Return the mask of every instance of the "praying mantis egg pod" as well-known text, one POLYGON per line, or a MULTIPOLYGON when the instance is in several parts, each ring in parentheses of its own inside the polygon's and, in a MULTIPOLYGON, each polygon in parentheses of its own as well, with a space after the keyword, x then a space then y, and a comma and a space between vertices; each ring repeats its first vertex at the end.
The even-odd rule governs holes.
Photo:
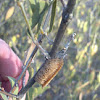
POLYGON ((64 63, 63 59, 57 59, 59 58, 55 59, 50 59, 46 60, 46 61, 41 67, 35 75, 34 77, 35 81, 42 85, 42 87, 44 87, 50 83, 50 82, 56 75, 60 70, 62 67, 64 63))

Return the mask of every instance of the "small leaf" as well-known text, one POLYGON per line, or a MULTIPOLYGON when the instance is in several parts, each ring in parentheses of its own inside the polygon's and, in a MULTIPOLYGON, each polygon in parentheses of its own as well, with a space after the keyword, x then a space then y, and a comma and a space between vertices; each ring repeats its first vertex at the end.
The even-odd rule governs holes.
MULTIPOLYGON (((3 99, 4 100, 8 100, 7 96, 4 94, 0 93, 0 94, 3 99)), ((1 99, 0 98, 0 100, 1 100, 1 99)))
POLYGON ((40 29, 40 27, 43 20, 43 17, 44 17, 46 11, 47 11, 48 8, 50 6, 48 4, 46 1, 43 1, 43 0, 35 0, 33 3, 32 0, 30 0, 30 6, 31 6, 31 9, 33 14, 32 14, 32 19, 30 19, 30 24, 31 24, 32 30, 38 24, 38 31, 40 29), (39 24, 38 24, 39 23, 39 24))
POLYGON ((83 63, 83 58, 85 58, 85 53, 87 52, 88 48, 89 47, 91 43, 90 42, 88 43, 87 44, 83 49, 79 51, 76 57, 76 58, 80 64, 83 63))
POLYGON ((98 75, 97 74, 97 79, 100 84, 100 71, 98 75))
POLYGON ((73 69, 70 75, 69 79, 73 78, 76 73, 76 69, 73 69))
POLYGON ((29 93, 29 100, 32 100, 30 99, 34 98, 34 93, 33 88, 34 87, 30 88, 29 93))
POLYGON ((6 14, 5 20, 7 20, 13 15, 15 7, 13 6, 9 8, 6 14))
POLYGON ((2 83, 3 82, 0 82, 0 88, 2 83))
POLYGON ((27 53, 26 58, 24 64, 25 65, 29 58, 31 54, 35 47, 35 44, 33 43, 31 43, 30 47, 27 53))
POLYGON ((94 81, 95 77, 95 71, 92 71, 90 74, 90 83, 92 83, 94 81))
POLYGON ((84 22, 85 21, 81 21, 80 26, 79 26, 81 30, 83 28, 84 22))
POLYGON ((79 29, 81 22, 78 18, 77 20, 77 26, 79 29))
POLYGON ((67 31, 69 35, 73 33, 73 28, 68 28, 67 31))
MULTIPOLYGON (((7 96, 5 94, 1 93, 0 92, 0 96, 4 99, 2 100, 8 100, 7 96)), ((1 86, 0 88, 1 90, 1 86)), ((0 81, 0 83, 1 83, 1 82, 0 81)), ((0 98, 0 100, 1 100, 1 99, 0 98)))
POLYGON ((87 32, 88 28, 88 22, 86 21, 85 23, 84 21, 83 32, 87 32))
MULTIPOLYGON (((15 79, 13 77, 7 76, 11 84, 11 87, 13 87, 15 83, 15 79)), ((14 94, 18 94, 19 87, 17 85, 16 88, 13 93, 14 94)))
POLYGON ((15 83, 15 79, 13 77, 7 76, 11 84, 11 86, 12 88, 15 83))
POLYGON ((92 56, 96 54, 98 50, 98 46, 99 45, 95 44, 91 46, 91 54, 92 56))
POLYGON ((96 100, 96 99, 98 95, 96 94, 95 93, 92 100, 96 100))
POLYGON ((12 42, 15 44, 17 39, 16 36, 13 36, 12 38, 12 42))
POLYGON ((35 4, 35 0, 29 0, 31 4, 35 4))
POLYGON ((40 29, 43 19, 45 14, 48 9, 48 6, 46 4, 43 10, 40 14, 40 17, 38 23, 37 34, 40 29))
POLYGON ((52 8, 51 19, 50 23, 50 27, 49 32, 51 32, 53 27, 55 18, 56 12, 56 8, 57 0, 55 0, 53 3, 52 8))

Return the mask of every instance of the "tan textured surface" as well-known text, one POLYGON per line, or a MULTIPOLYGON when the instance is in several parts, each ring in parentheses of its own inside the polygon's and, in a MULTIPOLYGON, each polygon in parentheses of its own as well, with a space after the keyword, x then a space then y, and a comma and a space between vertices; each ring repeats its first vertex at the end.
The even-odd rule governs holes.
POLYGON ((34 78, 36 82, 37 82, 43 86, 41 87, 43 87, 49 84, 50 82, 56 75, 60 70, 62 67, 64 63, 63 64, 63 59, 50 59, 46 61, 43 66, 39 69, 34 78))

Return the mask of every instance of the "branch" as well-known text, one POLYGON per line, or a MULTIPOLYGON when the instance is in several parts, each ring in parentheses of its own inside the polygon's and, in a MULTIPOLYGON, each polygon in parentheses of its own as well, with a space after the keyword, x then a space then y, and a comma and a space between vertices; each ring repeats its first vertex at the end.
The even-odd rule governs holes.
POLYGON ((62 15, 62 20, 59 28, 57 34, 52 48, 50 54, 51 58, 55 57, 57 51, 60 43, 63 37, 65 31, 69 23, 70 19, 70 15, 72 12, 74 8, 76 1, 77 0, 68 0, 68 4, 67 5, 64 9, 62 15))
MULTIPOLYGON (((62 20, 60 26, 58 30, 57 35, 55 39, 54 44, 51 50, 50 55, 52 58, 55 57, 58 47, 62 39, 67 26, 68 26, 70 17, 70 13, 71 14, 73 9, 76 2, 76 0, 69 0, 67 5, 68 6, 64 8, 62 15, 62 20)), ((31 79, 24 88, 21 89, 17 97, 18 98, 23 96, 27 91, 31 86, 32 88, 32 86, 35 82, 34 77, 31 78, 31 79)), ((30 64, 30 62, 33 56, 36 52, 38 48, 37 46, 36 46, 31 55, 29 59, 28 60, 27 64, 26 64, 27 66, 25 67, 30 66, 28 64, 30 64)), ((39 38, 40 42, 43 37, 43 35, 40 35, 40 40, 39 38)), ((44 63, 40 66, 43 66, 45 62, 44 60, 44 63)), ((26 70, 23 70, 23 74, 24 72, 26 70)), ((28 27, 30 27, 29 25, 28 27)), ((32 32, 31 30, 30 32, 32 32)), ((21 75, 20 77, 22 77, 21 75)))
MULTIPOLYGON (((0 93, 2 93, 10 97, 15 97, 16 98, 18 96, 11 93, 9 93, 1 89, 0 88, 0 93)), ((0 98, 0 100, 1 100, 1 99, 0 98)))
MULTIPOLYGON (((55 57, 53 55, 56 54, 56 50, 57 50, 58 46, 62 38, 62 36, 64 34, 67 25, 68 25, 68 20, 69 20, 69 17, 66 19, 65 17, 66 17, 66 14, 69 14, 72 13, 72 9, 70 8, 71 7, 74 8, 75 2, 76 0, 69 0, 69 2, 68 2, 68 6, 70 6, 70 7, 65 8, 65 10, 63 11, 63 15, 62 15, 63 17, 62 17, 62 21, 55 40, 53 47, 50 53, 51 57, 55 57), (66 13, 67 10, 69 13, 66 13), (71 3, 71 2, 74 2, 74 3, 71 3), (69 8, 67 9, 67 8, 69 8), (65 21, 65 20, 67 20, 65 21), (69 9, 70 9, 70 10, 69 9), (69 12, 70 11, 70 12, 69 12), (66 22, 67 22, 67 23, 66 22), (54 51, 53 51, 54 50, 54 51)), ((19 96, 24 94, 24 93, 26 93, 27 90, 35 83, 34 76, 31 79, 25 87, 19 92, 19 96)), ((45 61, 41 66, 44 66, 45 61)))
MULTIPOLYGON (((66 6, 71 6, 66 8, 65 8, 62 15, 62 21, 59 29, 57 35, 52 49, 50 53, 50 54, 52 58, 55 53, 56 55, 56 51, 60 42, 65 31, 66 27, 68 23, 69 17, 66 19, 65 16, 66 18, 66 14, 68 14, 72 13, 73 8, 72 10, 71 7, 74 8, 75 2, 77 0, 69 0, 68 5, 66 6), (65 12, 68 11, 68 13, 65 12), (73 2, 73 3, 72 4, 72 2, 73 2), (70 10, 69 11, 69 9, 70 9, 70 10), (65 22, 65 20, 66 20, 66 21, 65 22), (67 22, 67 23, 66 24, 66 22, 67 22)), ((22 89, 19 93, 19 95, 21 95, 27 91, 35 82, 34 81, 34 77, 33 77, 24 88, 25 89, 22 89)), ((43 62, 42 67, 44 64, 43 62)))
MULTIPOLYGON (((24 66, 24 68, 20 75, 16 81, 10 92, 11 92, 14 93, 12 92, 16 89, 16 85, 18 82, 19 84, 20 78, 21 80, 24 75, 32 60, 34 56, 38 49, 38 48, 36 45, 35 47, 31 54, 29 58, 24 66)), ((28 22, 28 19, 24 10, 24 8, 21 2, 21 5, 19 1, 18 4, 19 5, 24 16, 26 22, 31 33, 32 36, 33 33, 30 26, 28 22)), ((50 17, 47 16, 50 16, 51 12, 50 14, 51 8, 50 6, 50 10, 49 8, 45 21, 43 27, 44 32, 48 23, 46 22, 48 22, 50 17)), ((38 39, 38 43, 40 43, 41 45, 42 41, 42 40, 45 36, 45 34, 41 35, 43 34, 40 34, 38 39)))
POLYGON ((27 92, 28 89, 32 87, 32 86, 36 81, 35 82, 34 78, 31 78, 27 85, 19 91, 18 96, 16 97, 20 98, 24 96, 23 95, 27 92))

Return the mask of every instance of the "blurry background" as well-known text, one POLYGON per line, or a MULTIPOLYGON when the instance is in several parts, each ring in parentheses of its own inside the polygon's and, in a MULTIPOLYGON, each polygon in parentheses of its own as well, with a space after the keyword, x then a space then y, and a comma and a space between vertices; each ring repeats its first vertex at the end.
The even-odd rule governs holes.
MULTIPOLYGON (((100 100, 100 52, 100 33, 100 0, 76 0, 77 2, 75 8, 73 12, 73 18, 68 27, 66 31, 63 39, 60 45, 60 46, 59 50, 64 47, 64 46, 67 42, 67 37, 74 32, 77 34, 75 39, 70 46, 67 53, 68 54, 65 60, 65 63, 62 69, 59 73, 51 82, 47 87, 43 88, 40 85, 36 84, 33 86, 27 94, 26 100, 34 100, 32 99, 39 100, 100 100)), ((20 58, 23 62, 23 60, 25 56, 25 50, 26 52, 29 47, 31 42, 27 35, 27 29, 25 21, 21 12, 21 11, 17 5, 14 0, 0 0, 0 38, 6 41, 9 45, 20 58)), ((61 4, 59 0, 57 3, 56 14, 53 30, 48 34, 51 39, 54 40, 54 36, 55 36, 59 26, 61 19, 62 9, 63 9, 61 4)), ((34 59, 35 63, 30 65, 32 66, 29 69, 30 75, 30 79, 38 69, 43 62, 44 58, 41 52, 38 50, 34 59)), ((25 2, 24 0, 25 9, 27 13, 28 18, 30 19, 30 9, 28 0, 26 0, 25 2)), ((47 39, 44 39, 42 45, 49 53, 51 46, 48 44, 47 39)), ((36 29, 34 28, 33 32, 35 33, 36 29)), ((48 24, 47 28, 47 30, 49 26, 48 24)), ((67 2, 67 0, 64 1, 67 2)))

